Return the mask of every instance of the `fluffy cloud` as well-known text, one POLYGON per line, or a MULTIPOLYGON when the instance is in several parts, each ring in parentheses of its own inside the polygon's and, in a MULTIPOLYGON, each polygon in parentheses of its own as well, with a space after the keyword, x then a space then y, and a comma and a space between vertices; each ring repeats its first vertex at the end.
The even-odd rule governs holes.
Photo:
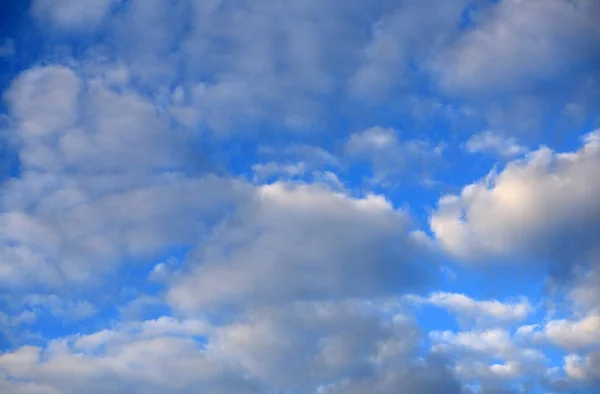
POLYGON ((49 22, 59 28, 71 30, 85 30, 95 27, 100 24, 110 9, 112 5, 117 3, 121 0, 88 0, 84 2, 75 0, 34 0, 32 6, 33 13, 43 23, 49 22))
POLYGON ((479 331, 465 331, 456 333, 449 331, 436 331, 429 333, 433 352, 457 357, 458 361, 455 367, 457 374, 467 381, 499 383, 507 383, 514 379, 531 375, 538 375, 545 371, 547 360, 541 351, 534 348, 521 346, 516 343, 508 331, 502 329, 494 328, 489 330, 479 331))
POLYGON ((533 349, 520 347, 515 344, 509 332, 498 328, 479 331, 467 331, 455 333, 448 331, 439 332, 437 331, 430 333, 430 338, 434 343, 433 350, 440 352, 446 352, 450 350, 457 350, 466 355, 480 354, 490 358, 500 358, 509 360, 524 361, 537 361, 544 360, 544 356, 539 352, 533 349))
POLYGON ((578 151, 567 153, 556 153, 544 147, 527 155, 524 159, 511 162, 499 173, 492 173, 484 179, 463 188, 461 195, 446 195, 439 200, 438 209, 430 218, 430 225, 439 243, 451 253, 464 260, 504 259, 508 260, 529 258, 538 261, 582 262, 591 257, 600 243, 597 237, 600 212, 600 206, 596 197, 600 191, 600 180, 595 175, 600 167, 600 135, 597 131, 589 134, 584 138, 584 146, 578 151))
POLYGON ((89 279, 96 272, 106 272, 127 257, 144 258, 175 242, 193 242, 220 210, 216 207, 231 204, 237 195, 235 181, 209 177, 190 177, 186 175, 185 138, 175 130, 169 129, 167 122, 146 99, 132 92, 120 92, 107 86, 102 80, 88 80, 84 83, 70 68, 52 66, 29 70, 15 80, 7 95, 13 121, 11 136, 19 146, 20 174, 4 184, 0 203, 3 211, 0 215, 0 253, 3 257, 0 264, 0 282, 14 288, 27 283, 55 287, 62 283, 89 279))
POLYGON ((574 1, 556 0, 547 1, 541 0, 526 1, 514 0, 504 0, 476 14, 474 18, 474 27, 441 52, 433 67, 440 76, 441 85, 450 92, 492 94, 505 90, 527 90, 541 81, 546 80, 571 67, 577 66, 594 70, 594 57, 599 48, 600 29, 595 22, 595 16, 600 12, 597 2, 590 0, 578 0, 574 1), (562 29, 555 29, 558 24, 562 25, 562 29))
MULTIPOLYGON (((243 373, 207 355, 198 342, 190 338, 176 335, 177 324, 163 324, 159 321, 145 323, 154 328, 150 332, 146 326, 138 329, 106 331, 80 337, 57 339, 53 341, 45 349, 28 346, 0 355, 0 387, 4 392, 34 394, 77 393, 82 392, 99 393, 132 391, 138 393, 164 392, 185 393, 199 389, 221 394, 242 392, 257 393, 268 393, 258 382, 243 377, 243 373)), ((179 326, 191 325, 182 321, 179 326)))
POLYGON ((472 135, 466 142, 464 146, 465 150, 470 153, 488 153, 502 157, 508 158, 521 155, 527 153, 528 149, 518 144, 514 138, 505 138, 490 131, 472 135))
POLYGON ((180 278, 175 278, 168 297, 174 305, 185 310, 229 304, 252 303, 267 304, 289 302, 298 299, 320 299, 387 295, 422 287, 432 281, 435 264, 417 234, 409 232, 409 218, 405 212, 394 209, 383 197, 373 195, 358 199, 317 186, 277 183, 258 188, 256 196, 189 257, 191 270, 180 278))
POLYGON ((556 320, 549 320, 544 325, 524 326, 517 331, 518 336, 523 340, 531 342, 547 341, 559 347, 568 351, 580 351, 600 346, 600 316, 592 314, 577 320, 562 319, 556 320))
POLYGON ((28 11, 37 24, 31 33, 0 22, 0 57, 7 65, 4 81, 10 80, 0 118, 1 168, 7 170, 0 187, 0 392, 57 394, 114 392, 348 394, 371 392, 377 394, 522 394, 536 392, 538 382, 551 392, 597 391, 599 332, 598 251, 600 132, 588 133, 580 150, 561 154, 544 147, 531 152, 507 134, 527 129, 517 140, 538 147, 535 125, 576 121, 593 125, 588 112, 597 97, 598 7, 593 0, 502 1, 275 0, 179 1, 141 0, 33 0, 28 11), (548 261, 570 269, 572 282, 548 281, 557 314, 550 317, 549 295, 511 285, 487 299, 473 299, 468 289, 487 294, 473 273, 484 265, 461 265, 448 283, 437 280, 441 247, 459 261, 512 261, 520 269, 548 261), (440 198, 437 210, 409 215, 406 203, 417 210, 438 200, 437 190, 420 188, 439 172, 443 152, 454 167, 437 185, 456 193, 452 185, 480 170, 475 152, 516 159, 455 195, 440 198), (405 299, 446 309, 457 317, 463 331, 447 331, 425 307, 412 317, 405 299), (541 352, 550 346, 569 353, 562 367, 541 352), (549 314, 536 325, 532 304, 514 293, 542 299, 535 312, 549 314), (427 217, 435 240, 412 224, 427 217), (512 334, 507 328, 526 319, 527 324, 512 334), (473 134, 474 130, 502 130, 506 137, 488 132, 473 134), (422 334, 419 324, 435 331, 422 334), (411 177, 422 184, 403 182, 411 177))
POLYGON ((581 357, 574 355, 568 355, 565 359, 564 369, 568 377, 572 378, 576 381, 585 381, 589 382, 597 387, 600 387, 600 352, 597 351, 585 357, 581 357))
POLYGON ((120 324, 113 328, 84 335, 76 335, 53 340, 44 348, 25 346, 0 355, 0 387, 11 392, 38 393, 76 393, 86 388, 90 393, 128 390, 141 393, 154 391, 184 393, 201 390, 219 393, 251 392, 270 393, 292 390, 297 393, 313 393, 326 387, 333 381, 343 381, 325 392, 354 392, 364 383, 362 376, 373 376, 381 393, 391 393, 402 376, 412 388, 410 393, 420 393, 449 384, 458 391, 459 385, 445 365, 431 361, 414 363, 411 358, 417 348, 420 336, 413 322, 400 314, 389 313, 377 306, 363 302, 322 303, 296 303, 283 308, 258 309, 238 317, 233 322, 223 325, 211 325, 199 319, 181 320, 169 317, 120 324))
POLYGON ((375 182, 384 184, 397 182, 410 168, 410 173, 417 177, 428 178, 434 166, 440 162, 444 148, 443 141, 433 146, 430 142, 423 140, 414 140, 400 141, 399 132, 392 128, 373 127, 363 131, 352 134, 348 139, 345 145, 345 152, 350 159, 355 161, 366 160, 372 167, 375 182))
POLYGON ((413 302, 428 304, 443 308, 457 315, 460 322, 464 324, 470 322, 478 324, 483 324, 494 325, 504 323, 517 322, 526 318, 529 314, 533 312, 533 306, 525 299, 503 302, 496 300, 485 300, 481 301, 475 300, 463 294, 438 292, 432 294, 428 297, 408 296, 408 299, 413 302))
POLYGON ((410 73, 411 62, 421 65, 425 63, 427 58, 438 52, 458 35, 461 14, 470 1, 467 0, 449 0, 432 7, 431 1, 406 1, 399 3, 398 7, 380 16, 378 20, 371 24, 371 32, 370 39, 361 51, 360 63, 348 82, 350 92, 359 97, 372 99, 384 97, 395 89, 408 87, 407 77, 410 73))
POLYGON ((329 394, 356 394, 368 392, 375 394, 388 394, 397 393, 400 387, 404 392, 412 394, 427 394, 432 393, 457 394, 462 392, 461 386, 452 372, 443 362, 433 358, 431 359, 420 360, 409 366, 388 371, 375 376, 371 376, 361 379, 349 380, 337 385, 323 389, 321 392, 329 394))
POLYGON ((419 344, 420 336, 412 321, 401 315, 393 314, 387 315, 376 307, 360 302, 328 302, 324 303, 294 303, 282 308, 261 309, 250 312, 247 319, 221 328, 217 328, 208 349, 226 360, 240 364, 252 374, 280 388, 292 389, 302 393, 310 393, 324 383, 375 372, 390 365, 406 364, 419 344))

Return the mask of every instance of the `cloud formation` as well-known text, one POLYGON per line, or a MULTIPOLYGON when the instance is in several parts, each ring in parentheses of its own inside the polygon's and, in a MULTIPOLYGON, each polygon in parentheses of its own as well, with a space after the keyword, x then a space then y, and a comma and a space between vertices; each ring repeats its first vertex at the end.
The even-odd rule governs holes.
POLYGON ((130 393, 383 394, 590 394, 599 391, 600 272, 600 134, 598 124, 600 30, 596 24, 600 10, 595 0, 345 0, 174 0, 35 0, 0 5, 0 301, 0 392, 10 394, 130 393))

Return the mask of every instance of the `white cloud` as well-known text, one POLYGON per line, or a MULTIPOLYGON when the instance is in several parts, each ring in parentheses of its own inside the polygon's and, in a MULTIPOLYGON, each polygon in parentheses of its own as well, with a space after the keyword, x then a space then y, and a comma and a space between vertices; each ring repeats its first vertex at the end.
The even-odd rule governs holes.
POLYGON ((23 303, 26 308, 38 313, 42 310, 48 312, 54 316, 63 319, 64 321, 85 319, 96 314, 97 312, 96 307, 88 301, 82 300, 65 300, 54 294, 50 295, 28 294, 23 301, 23 303))
POLYGON ((589 349, 600 346, 600 316, 592 314, 577 320, 562 319, 550 320, 542 325, 523 326, 516 332, 521 340, 531 343, 540 343, 540 341, 546 341, 568 351, 579 351, 589 349))
POLYGON ((466 260, 530 258, 535 260, 566 261, 577 262, 590 257, 599 243, 597 237, 600 212, 597 196, 600 191, 600 178, 594 176, 600 170, 600 134, 594 131, 584 138, 584 146, 576 152, 556 153, 544 147, 527 155, 524 159, 511 162, 499 173, 492 173, 486 178, 463 188, 461 195, 446 195, 439 200, 438 209, 430 218, 430 226, 440 244, 457 257, 466 260))
POLYGON ((381 373, 360 378, 347 380, 324 388, 320 393, 329 394, 360 394, 364 393, 383 394, 390 394, 397 393, 399 388, 402 388, 403 392, 414 394, 431 394, 435 393, 454 394, 462 393, 461 385, 448 367, 438 360, 432 359, 419 360, 409 365, 384 371, 381 373))
MULTIPOLYGON (((163 1, 159 0, 33 0, 31 11, 56 48, 43 47, 49 58, 32 59, 36 65, 55 60, 72 66, 35 66, 15 78, 6 94, 8 134, 19 156, 18 174, 2 181, 0 197, 0 289, 0 330, 10 347, 0 354, 0 392, 57 394, 118 392, 354 394, 365 393, 456 394, 469 392, 461 383, 480 380, 479 393, 509 393, 503 383, 542 375, 547 361, 534 347, 538 337, 574 352, 598 344, 597 266, 568 296, 586 315, 519 328, 514 337, 500 327, 525 319, 533 309, 526 299, 482 300, 440 291, 414 300, 448 309, 463 323, 474 323, 479 331, 463 332, 436 331, 429 336, 436 356, 424 355, 418 325, 396 309, 398 296, 425 290, 439 273, 437 246, 425 232, 412 229, 410 215, 395 204, 405 197, 352 194, 361 185, 345 170, 363 159, 372 167, 375 181, 388 185, 409 174, 429 184, 445 145, 416 133, 460 118, 486 116, 492 130, 509 130, 507 118, 528 129, 529 118, 504 109, 515 107, 526 115, 542 113, 541 95, 504 98, 494 107, 467 109, 435 94, 441 86, 450 94, 520 91, 565 69, 563 64, 582 65, 596 48, 597 27, 588 23, 597 6, 590 0, 574 0, 575 9, 558 0, 521 2, 505 0, 476 8, 484 11, 473 30, 459 26, 469 0, 428 1, 304 0, 163 1), (253 183, 227 175, 207 175, 210 158, 197 152, 214 149, 216 158, 232 162, 237 174, 257 173, 253 183), (376 127, 346 136, 347 129, 360 130, 384 109, 386 122, 414 128, 402 138, 396 129, 376 127), (37 333, 55 335, 47 317, 74 334, 47 340, 37 333), (149 311, 171 309, 175 315, 146 320, 149 311), (366 108, 361 100, 386 98, 385 107, 366 108), (246 147, 273 143, 258 153, 258 164, 246 147), (95 314, 115 311, 114 319, 90 320, 95 314), (566 29, 553 32, 559 19, 566 29), (157 264, 166 254, 179 256, 157 264), (390 308, 378 297, 391 297, 390 308), (245 138, 225 141, 235 133, 245 138), (266 178, 280 180, 263 186, 266 178), (305 134, 288 133, 299 127, 305 134)), ((584 149, 561 155, 543 148, 468 187, 458 196, 444 197, 430 221, 438 243, 460 259, 511 258, 580 260, 594 252, 600 209, 598 204, 599 132, 588 135, 584 149)), ((514 140, 483 132, 466 142, 465 149, 511 157, 528 152, 514 140)), ((564 371, 573 381, 594 381, 599 358, 593 353, 569 357, 564 371)), ((571 97, 564 116, 584 116, 585 107, 571 97)), ((15 53, 12 46, 0 46, 0 53, 15 53)))
POLYGON ((62 128, 70 126, 76 121, 78 112, 78 96, 80 88, 80 82, 74 72, 67 68, 56 66, 48 66, 50 67, 30 69, 18 77, 13 83, 11 87, 5 94, 10 106, 12 114, 20 121, 20 131, 25 139, 45 136, 54 134, 62 128))
MULTIPOLYGON (((155 326, 153 335, 140 335, 138 330, 122 330, 104 331, 78 338, 65 338, 53 340, 45 349, 27 346, 0 354, 0 390, 9 393, 75 394, 84 391, 90 393, 122 392, 153 393, 159 392, 186 393, 195 390, 224 394, 244 392, 253 393, 267 393, 258 382, 245 378, 240 370, 220 362, 206 353, 197 342, 189 338, 172 335, 174 322, 170 321, 166 325, 159 321, 145 324, 155 326)), ((189 334, 188 321, 174 324, 185 327, 184 331, 189 334)))
MULTIPOLYGON (((412 366, 411 356, 421 338, 412 321, 401 315, 388 314, 372 303, 353 302, 295 303, 282 308, 259 309, 237 317, 224 325, 211 325, 199 319, 182 320, 169 317, 119 324, 112 328, 87 334, 54 339, 44 348, 26 346, 3 353, 0 357, 0 389, 11 392, 77 393, 84 389, 92 393, 126 391, 139 393, 160 392, 185 393, 198 390, 214 393, 271 393, 289 390, 302 394, 316 393, 317 388, 338 380, 347 381, 357 379, 368 374, 389 374, 401 365, 403 369, 419 371, 422 375, 433 376, 445 367, 432 364, 412 366)), ((434 387, 424 379, 409 377, 415 387, 434 387)), ((458 384, 447 371, 443 379, 458 389, 458 384)))
POLYGON ((63 67, 52 66, 31 69, 17 78, 6 95, 14 123, 10 136, 19 143, 20 175, 3 184, 0 221, 0 282, 12 288, 27 285, 58 286, 65 283, 90 279, 96 273, 106 272, 127 257, 146 258, 174 242, 195 242, 199 232, 206 231, 221 211, 217 206, 224 207, 243 194, 243 187, 234 180, 200 176, 195 178, 186 176, 185 171, 189 163, 184 135, 169 128, 169 119, 162 116, 148 100, 134 92, 114 90, 95 79, 82 80, 73 70, 63 67))
POLYGON ((289 302, 299 299, 312 299, 374 296, 405 291, 428 283, 436 269, 429 253, 409 231, 409 218, 405 212, 396 210, 383 197, 371 195, 359 200, 328 189, 324 186, 277 183, 257 188, 255 196, 232 217, 203 245, 190 255, 191 272, 174 283, 169 292, 169 300, 177 307, 188 310, 225 304, 266 304, 289 302))
POLYGON ((283 164, 272 162, 261 164, 256 164, 251 167, 255 175, 255 180, 261 182, 261 183, 272 177, 281 177, 284 179, 293 179, 304 174, 306 170, 306 165, 302 162, 283 164))
POLYGON ((556 0, 536 0, 530 1, 502 0, 475 15, 475 26, 450 46, 441 51, 433 66, 434 72, 439 75, 442 87, 451 92, 471 94, 476 93, 486 94, 509 90, 527 90, 540 81, 544 81, 571 67, 578 66, 589 67, 598 49, 600 33, 595 17, 600 10, 595 0, 578 0, 574 1, 556 0), (563 28, 557 29, 557 24, 563 28))
POLYGON ((514 362, 490 364, 482 362, 458 362, 456 366, 457 374, 463 378, 468 380, 489 382, 498 381, 509 381, 520 378, 523 374, 522 367, 519 363, 514 362))
POLYGON ((499 381, 509 381, 515 377, 523 377, 529 374, 538 374, 545 370, 547 361, 546 357, 539 350, 523 346, 516 343, 508 331, 497 328, 487 330, 455 332, 447 331, 434 331, 429 334, 433 352, 444 354, 457 358, 456 370, 459 375, 468 380, 499 381), (498 363, 499 359, 503 363, 498 363))
POLYGON ((567 376, 576 381, 588 381, 597 387, 600 387, 600 363, 600 352, 597 351, 585 357, 582 357, 574 354, 570 354, 565 357, 565 363, 563 368, 567 376))
POLYGON ((502 157, 509 158, 527 153, 528 149, 518 144, 515 138, 504 138, 490 131, 486 131, 486 132, 475 134, 468 139, 464 146, 465 150, 470 153, 488 153, 502 157))
POLYGON ((328 1, 303 0, 283 3, 271 0, 259 1, 235 0, 230 7, 217 2, 183 2, 168 7, 164 2, 133 0, 119 16, 116 28, 120 41, 115 46, 124 60, 154 89, 157 81, 170 80, 174 86, 182 81, 174 72, 182 69, 186 76, 177 94, 182 100, 171 111, 186 124, 199 124, 218 131, 234 131, 241 125, 244 130, 265 120, 290 129, 305 129, 327 115, 323 110, 321 99, 340 90, 339 78, 345 79, 357 63, 356 52, 365 39, 364 34, 355 28, 356 17, 360 15, 359 23, 367 23, 379 17, 384 2, 380 1, 366 3, 362 0, 351 0, 341 5, 328 1), (364 13, 366 7, 373 11, 374 16, 364 13))
POLYGON ((82 30, 93 28, 100 24, 112 6, 120 0, 88 0, 84 1, 74 0, 35 0, 32 5, 33 14, 43 22, 49 22, 57 27, 65 29, 82 30))
POLYGON ((391 363, 405 362, 418 344, 420 336, 413 322, 401 316, 385 316, 377 308, 361 302, 327 302, 323 303, 292 303, 280 308, 261 309, 250 312, 247 320, 216 329, 207 349, 219 357, 240 364, 254 376, 258 377, 281 389, 293 390, 303 393, 312 393, 320 384, 363 374, 373 369, 381 368, 391 363))
POLYGON ((532 305, 524 298, 503 302, 496 300, 475 300, 463 294, 439 292, 432 294, 428 297, 409 296, 409 300, 420 303, 425 303, 444 308, 457 315, 460 322, 464 324, 470 322, 478 324, 493 325, 515 322, 525 319, 533 310, 532 305))
POLYGON ((544 328, 544 335, 550 341, 566 349, 571 350, 600 346, 600 316, 590 315, 578 321, 562 320, 553 320, 548 322, 544 328))
POLYGON ((584 311, 584 313, 593 314, 600 314, 600 288, 597 283, 600 283, 600 267, 595 266, 585 272, 582 276, 578 278, 576 283, 569 293, 568 297, 573 303, 575 308, 584 311))
POLYGON ((362 48, 359 67, 355 70, 348 82, 350 92, 358 97, 370 99, 380 99, 398 88, 406 88, 409 84, 410 66, 411 62, 419 63, 446 46, 459 31, 460 15, 468 0, 449 0, 432 7, 428 1, 408 1, 400 3, 397 7, 385 13, 375 22, 371 24, 371 33, 369 42, 362 48))
POLYGON ((399 132, 392 128, 384 128, 376 126, 350 135, 345 145, 345 152, 352 161, 366 160, 371 164, 376 182, 380 183, 397 182, 410 168, 410 173, 418 177, 422 177, 434 171, 436 166, 441 159, 445 144, 441 142, 435 145, 425 140, 410 140, 402 141, 399 137, 399 132))

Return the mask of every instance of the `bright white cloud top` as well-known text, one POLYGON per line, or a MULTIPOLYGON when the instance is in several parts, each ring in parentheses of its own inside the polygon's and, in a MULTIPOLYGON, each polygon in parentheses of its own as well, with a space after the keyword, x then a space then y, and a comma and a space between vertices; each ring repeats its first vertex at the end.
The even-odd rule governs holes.
POLYGON ((174 0, 31 0, 0 5, 0 394, 152 393, 269 394, 592 394, 600 392, 600 29, 600 3, 594 0, 174 0))

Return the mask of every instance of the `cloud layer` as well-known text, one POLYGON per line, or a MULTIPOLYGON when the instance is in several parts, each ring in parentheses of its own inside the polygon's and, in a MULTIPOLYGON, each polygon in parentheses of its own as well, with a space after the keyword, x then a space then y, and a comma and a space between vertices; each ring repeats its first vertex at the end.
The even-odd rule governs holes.
POLYGON ((597 105, 600 82, 600 8, 594 0, 376 0, 322 1, 226 0, 33 0, 25 6, 5 6, 12 23, 0 23, 0 64, 2 99, 0 110, 0 392, 10 394, 132 393, 381 394, 504 394, 595 393, 600 388, 600 198, 600 136, 597 105))

